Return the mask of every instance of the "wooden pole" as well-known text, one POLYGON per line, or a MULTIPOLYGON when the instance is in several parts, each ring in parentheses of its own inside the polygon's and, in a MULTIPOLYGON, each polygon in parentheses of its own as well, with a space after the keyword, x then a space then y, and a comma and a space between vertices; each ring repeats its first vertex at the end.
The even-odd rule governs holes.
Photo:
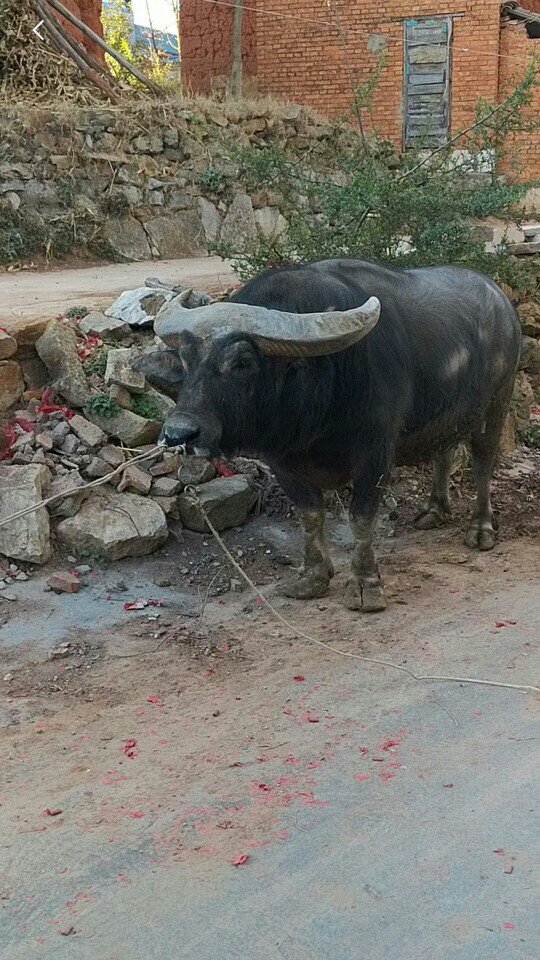
POLYGON ((48 4, 101 47, 107 53, 112 57, 149 89, 158 96, 162 96, 164 92, 162 88, 151 80, 133 64, 112 48, 96 33, 62 4, 57 0, 45 0, 48 4))
POLYGON ((237 0, 234 9, 232 39, 232 57, 230 81, 230 93, 232 97, 238 98, 242 96, 243 80, 242 43, 243 0, 237 0))
POLYGON ((57 23, 44 3, 39 0, 33 0, 33 7, 39 17, 43 20, 52 41, 57 50, 72 60, 84 76, 113 102, 118 103, 119 99, 108 82, 99 72, 90 65, 82 55, 75 41, 62 35, 61 28, 57 23))

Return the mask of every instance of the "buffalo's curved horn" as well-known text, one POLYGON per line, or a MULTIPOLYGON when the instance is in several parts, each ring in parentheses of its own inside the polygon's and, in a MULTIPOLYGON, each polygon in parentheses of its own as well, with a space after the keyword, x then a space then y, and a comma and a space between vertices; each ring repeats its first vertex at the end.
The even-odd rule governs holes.
POLYGON ((341 351, 355 344, 371 331, 379 319, 381 306, 377 297, 371 297, 366 303, 350 310, 303 314, 288 313, 257 306, 234 302, 221 302, 192 309, 183 307, 178 298, 164 305, 154 323, 154 332, 169 346, 178 348, 181 334, 186 330, 203 339, 216 338, 232 333, 245 333, 254 337, 265 354, 288 357, 314 357, 341 351))

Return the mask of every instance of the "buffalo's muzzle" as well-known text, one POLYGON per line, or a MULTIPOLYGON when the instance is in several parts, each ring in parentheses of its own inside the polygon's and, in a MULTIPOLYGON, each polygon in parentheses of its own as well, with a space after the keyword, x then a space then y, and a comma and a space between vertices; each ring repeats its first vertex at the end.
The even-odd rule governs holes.
POLYGON ((193 447, 200 434, 200 428, 193 422, 186 419, 172 423, 166 423, 162 432, 162 438, 168 446, 180 446, 193 447))

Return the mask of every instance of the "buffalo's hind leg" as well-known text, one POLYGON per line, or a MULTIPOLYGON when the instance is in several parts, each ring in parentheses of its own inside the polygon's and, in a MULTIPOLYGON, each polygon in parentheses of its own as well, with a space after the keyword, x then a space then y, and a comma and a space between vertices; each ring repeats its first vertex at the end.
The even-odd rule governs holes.
POLYGON ((286 596, 298 599, 311 599, 323 597, 335 572, 326 543, 324 503, 322 492, 298 478, 280 470, 275 470, 277 478, 286 493, 294 502, 303 532, 303 561, 294 576, 286 580, 280 591, 286 596))
POLYGON ((472 464, 477 493, 476 505, 471 525, 467 533, 466 542, 469 547, 486 551, 492 549, 496 542, 496 532, 494 528, 492 507, 490 494, 491 482, 505 418, 513 391, 513 381, 506 385, 494 399, 486 414, 485 420, 472 435, 471 447, 472 451, 472 464))
POLYGON ((455 455, 456 446, 452 446, 439 454, 433 461, 433 481, 431 493, 429 499, 417 516, 415 521, 418 528, 424 530, 432 529, 440 526, 451 513, 451 506, 449 493, 450 477, 455 455))
POLYGON ((376 562, 373 545, 373 538, 381 492, 380 485, 387 473, 386 467, 381 471, 374 463, 355 484, 351 508, 351 526, 355 539, 351 576, 346 586, 345 603, 349 609, 367 612, 377 612, 385 609, 387 604, 378 566, 376 562))

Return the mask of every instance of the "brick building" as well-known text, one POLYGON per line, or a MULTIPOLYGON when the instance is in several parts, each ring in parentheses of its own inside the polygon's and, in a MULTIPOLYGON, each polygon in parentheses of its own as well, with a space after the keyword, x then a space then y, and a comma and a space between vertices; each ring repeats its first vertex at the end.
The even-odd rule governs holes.
MULTIPOLYGON (((427 134, 440 141, 471 122, 479 95, 493 102, 501 98, 511 83, 521 78, 535 51, 539 54, 540 41, 525 19, 501 13, 501 0, 271 0, 246 0, 244 16, 243 51, 245 76, 253 78, 260 92, 309 105, 321 113, 336 117, 350 105, 353 88, 365 82, 378 62, 383 62, 366 123, 399 147, 412 145, 427 134)), ((209 92, 216 78, 230 74, 233 0, 182 0, 180 22, 184 82, 195 92, 209 92)), ((540 133, 517 138, 518 158, 527 179, 540 177, 540 133)), ((540 14, 540 0, 519 0, 519 5, 502 4, 529 10, 533 16, 540 14)), ((529 113, 540 116, 540 92, 537 88, 529 113)))

